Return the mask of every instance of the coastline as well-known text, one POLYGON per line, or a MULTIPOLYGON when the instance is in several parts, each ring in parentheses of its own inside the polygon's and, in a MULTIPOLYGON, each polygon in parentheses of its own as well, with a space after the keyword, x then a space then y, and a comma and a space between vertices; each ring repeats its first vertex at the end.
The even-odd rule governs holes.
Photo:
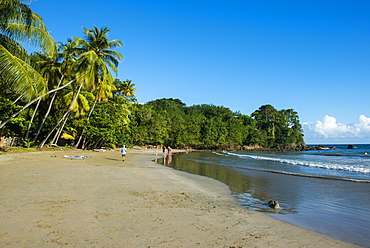
POLYGON ((42 152, 0 155, 0 186, 2 190, 0 194, 2 201, 0 207, 0 247, 41 247, 58 245, 68 247, 256 247, 274 246, 279 247, 357 247, 351 244, 336 240, 316 233, 278 220, 265 214, 242 208, 232 196, 227 186, 216 180, 179 171, 154 163, 154 158, 160 158, 161 152, 156 157, 153 150, 143 150, 129 149, 125 163, 121 161, 120 152, 112 150, 105 152, 79 151, 42 152), (63 158, 64 155, 71 156, 92 156, 85 159, 73 159, 63 158))

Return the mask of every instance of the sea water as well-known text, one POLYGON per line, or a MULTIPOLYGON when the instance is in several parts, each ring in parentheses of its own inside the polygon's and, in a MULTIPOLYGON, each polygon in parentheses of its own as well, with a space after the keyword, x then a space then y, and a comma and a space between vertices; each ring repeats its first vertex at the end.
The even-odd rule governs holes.
POLYGON ((317 150, 292 152, 240 151, 192 152, 188 154, 181 154, 165 158, 161 163, 176 169, 213 178, 228 185, 234 197, 239 200, 242 207, 266 213, 276 218, 323 234, 338 239, 365 247, 370 247, 370 195, 370 145, 356 145, 357 149, 347 149, 347 145, 328 145, 325 147, 336 147, 330 150, 317 150), (278 210, 272 209, 266 204, 270 200, 278 200, 282 209, 278 210))
POLYGON ((314 150, 298 152, 217 152, 216 154, 220 156, 227 156, 228 158, 222 161, 228 163, 222 165, 232 167, 261 170, 277 173, 288 174, 300 176, 328 178, 329 179, 345 180, 363 182, 370 182, 370 145, 356 145, 357 149, 348 149, 346 145, 331 145, 326 147, 332 149, 324 150, 314 150))

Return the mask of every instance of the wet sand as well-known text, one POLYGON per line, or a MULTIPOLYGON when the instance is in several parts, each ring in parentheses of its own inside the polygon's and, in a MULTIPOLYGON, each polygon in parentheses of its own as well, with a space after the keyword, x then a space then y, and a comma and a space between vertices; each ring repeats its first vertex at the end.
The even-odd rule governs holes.
POLYGON ((129 149, 126 161, 122 163, 119 151, 95 152, 90 151, 44 152, 4 155, 0 155, 0 247, 181 247, 355 247, 351 245, 275 219, 265 214, 241 208, 237 201, 233 199, 227 186, 213 179, 178 171, 152 162, 156 157, 153 151, 134 150, 129 149), (64 155, 72 156, 83 155, 92 157, 84 159, 73 159, 63 158, 64 155))

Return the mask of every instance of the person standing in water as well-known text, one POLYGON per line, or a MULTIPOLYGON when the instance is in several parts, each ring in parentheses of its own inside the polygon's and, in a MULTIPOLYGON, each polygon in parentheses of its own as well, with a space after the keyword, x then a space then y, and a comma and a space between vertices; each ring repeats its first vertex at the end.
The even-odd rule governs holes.
POLYGON ((123 162, 125 161, 126 153, 127 150, 125 144, 121 149, 122 158, 123 162))

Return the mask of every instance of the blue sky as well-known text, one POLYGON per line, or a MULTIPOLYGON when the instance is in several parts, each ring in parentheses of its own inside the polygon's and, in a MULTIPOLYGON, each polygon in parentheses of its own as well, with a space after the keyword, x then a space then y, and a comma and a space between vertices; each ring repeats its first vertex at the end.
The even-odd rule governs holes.
POLYGON ((118 78, 122 80, 130 79, 136 84, 138 101, 143 102, 161 98, 178 98, 189 106, 202 103, 228 107, 234 111, 249 115, 263 104, 271 104, 278 110, 292 108, 298 112, 305 131, 305 143, 370 143, 370 0, 347 1, 339 0, 304 0, 300 1, 286 0, 175 0, 137 0, 133 1, 119 0, 104 1, 88 0, 39 0, 31 2, 31 9, 41 16, 57 41, 66 42, 67 38, 78 37, 83 38, 83 28, 107 27, 111 30, 109 38, 123 41, 124 47, 118 50, 125 57, 119 68, 118 78))

